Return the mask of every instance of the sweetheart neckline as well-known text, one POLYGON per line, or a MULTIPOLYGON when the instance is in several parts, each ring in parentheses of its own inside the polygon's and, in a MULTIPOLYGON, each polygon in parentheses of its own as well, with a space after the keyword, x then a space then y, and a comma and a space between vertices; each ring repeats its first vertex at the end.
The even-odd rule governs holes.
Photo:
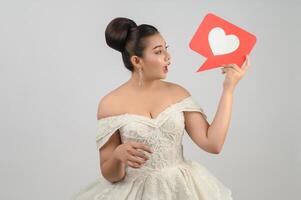
POLYGON ((107 119, 119 117, 130 116, 134 117, 143 118, 151 121, 155 121, 159 119, 160 115, 161 116, 171 108, 174 106, 179 104, 183 102, 188 99, 192 98, 191 94, 190 96, 188 96, 184 98, 177 102, 173 103, 169 105, 164 109, 154 118, 148 117, 143 115, 130 113, 126 113, 114 115, 106 117, 101 118, 96 121, 100 121, 105 120, 107 119))

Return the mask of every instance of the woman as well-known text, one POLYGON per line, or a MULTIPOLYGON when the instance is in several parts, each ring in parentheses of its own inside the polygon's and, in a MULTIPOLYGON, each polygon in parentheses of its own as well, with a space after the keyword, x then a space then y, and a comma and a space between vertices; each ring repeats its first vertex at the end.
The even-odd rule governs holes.
POLYGON ((245 73, 249 65, 247 57, 241 69, 236 65, 224 65, 222 73, 226 73, 221 100, 215 118, 210 126, 202 108, 186 89, 179 85, 171 82, 162 81, 166 76, 171 57, 167 51, 166 43, 156 28, 150 25, 144 24, 137 26, 135 22, 127 18, 118 17, 112 20, 108 25, 105 32, 106 43, 112 48, 121 52, 125 67, 132 72, 131 78, 126 82, 106 95, 100 100, 97 113, 98 127, 96 141, 99 152, 101 177, 80 190, 73 198, 77 200, 102 200, 106 199, 115 200, 122 200, 126 199, 135 200, 184 200, 227 200, 232 199, 232 191, 225 186, 202 165, 195 161, 185 159, 183 155, 182 137, 185 129, 193 141, 201 148, 209 153, 218 154, 221 150, 226 137, 229 124, 234 90, 235 86, 245 73))

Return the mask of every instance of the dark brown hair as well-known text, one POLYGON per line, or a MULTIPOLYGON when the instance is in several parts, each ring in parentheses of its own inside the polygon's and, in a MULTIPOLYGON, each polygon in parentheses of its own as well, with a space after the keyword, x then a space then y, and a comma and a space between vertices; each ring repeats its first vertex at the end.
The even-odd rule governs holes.
POLYGON ((107 26, 105 32, 105 38, 107 45, 116 50, 121 52, 124 65, 129 70, 133 72, 134 68, 129 58, 134 55, 141 57, 143 57, 143 52, 146 47, 146 37, 159 33, 159 32, 154 26, 146 24, 142 24, 138 26, 133 20, 127 18, 121 17, 117 17, 110 22, 107 26))

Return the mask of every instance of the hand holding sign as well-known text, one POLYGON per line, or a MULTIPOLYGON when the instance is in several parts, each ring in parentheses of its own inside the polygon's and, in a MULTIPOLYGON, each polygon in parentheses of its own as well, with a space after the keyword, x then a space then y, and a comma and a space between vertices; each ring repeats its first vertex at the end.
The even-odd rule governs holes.
POLYGON ((206 61, 197 71, 198 72, 215 68, 219 67, 225 64, 235 64, 241 66, 245 60, 245 55, 248 55, 250 53, 256 42, 256 37, 248 32, 213 14, 207 14, 197 30, 195 34, 190 42, 189 47, 193 50, 202 55, 208 58, 206 61))
POLYGON ((226 76, 223 85, 224 89, 228 89, 233 90, 242 77, 243 77, 250 65, 249 59, 247 55, 245 61, 241 67, 241 68, 235 64, 222 65, 222 72, 223 74, 226 73, 226 76))

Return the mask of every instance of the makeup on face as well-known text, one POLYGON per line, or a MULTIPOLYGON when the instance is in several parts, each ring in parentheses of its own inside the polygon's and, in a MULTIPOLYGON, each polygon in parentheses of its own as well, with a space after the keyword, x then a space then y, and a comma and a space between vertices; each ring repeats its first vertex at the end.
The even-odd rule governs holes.
MULTIPOLYGON (((170 65, 170 63, 169 63, 165 66, 163 66, 163 71, 164 73, 168 73, 168 65, 170 65)), ((161 47, 164 47, 162 45, 158 45, 153 48, 154 49, 161 47)), ((166 47, 167 50, 168 46, 168 44, 166 47)), ((161 52, 161 50, 158 51, 161 52)), ((166 41, 165 44, 166 46, 166 41)), ((156 52, 156 54, 157 54, 157 53, 156 52)))
POLYGON ((163 72, 166 73, 168 72, 168 67, 166 66, 163 67, 163 72))

